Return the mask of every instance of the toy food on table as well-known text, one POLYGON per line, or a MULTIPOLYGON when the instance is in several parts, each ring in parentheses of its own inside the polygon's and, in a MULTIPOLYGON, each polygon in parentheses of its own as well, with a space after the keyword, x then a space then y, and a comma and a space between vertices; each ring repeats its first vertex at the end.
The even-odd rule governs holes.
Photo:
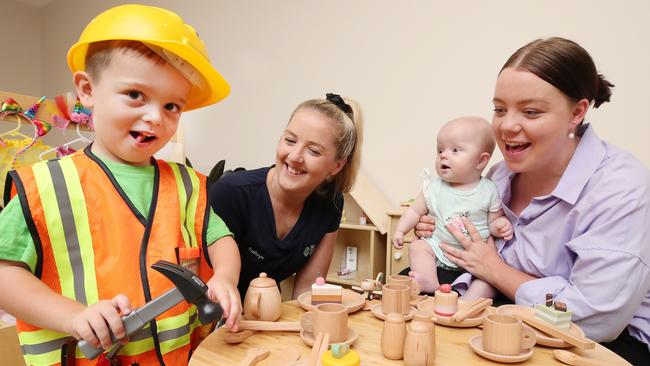
POLYGON ((323 303, 342 303, 342 287, 338 285, 329 284, 325 283, 325 279, 322 277, 318 277, 311 287, 311 304, 315 305, 323 303))
POLYGON ((450 317, 456 313, 458 306, 458 294, 451 290, 451 285, 447 284, 442 284, 435 292, 434 302, 435 302, 434 310, 434 314, 443 316, 450 317))
POLYGON ((535 318, 542 320, 560 329, 570 329, 572 312, 567 310, 566 305, 562 302, 553 300, 553 296, 550 293, 546 295, 546 300, 545 304, 537 304, 535 307, 535 318))

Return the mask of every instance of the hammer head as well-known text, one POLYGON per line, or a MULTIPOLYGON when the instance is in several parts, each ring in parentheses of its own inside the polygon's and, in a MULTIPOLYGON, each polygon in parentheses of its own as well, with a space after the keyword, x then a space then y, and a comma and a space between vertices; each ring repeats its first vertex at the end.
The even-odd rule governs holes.
POLYGON ((201 323, 204 324, 217 320, 221 320, 223 314, 223 310, 219 304, 211 301, 207 296, 208 286, 197 276, 189 270, 179 265, 166 261, 160 260, 153 264, 152 268, 158 271, 169 279, 176 287, 180 292, 185 300, 189 303, 196 305, 198 310, 198 316, 201 323))

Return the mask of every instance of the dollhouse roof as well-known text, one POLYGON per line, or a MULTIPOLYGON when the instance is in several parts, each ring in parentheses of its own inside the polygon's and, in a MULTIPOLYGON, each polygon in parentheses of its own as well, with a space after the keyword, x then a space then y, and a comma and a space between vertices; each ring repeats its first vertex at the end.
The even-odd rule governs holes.
POLYGON ((360 170, 357 176, 355 184, 349 194, 354 200, 357 205, 364 211, 367 216, 383 235, 388 229, 388 219, 387 212, 392 208, 386 196, 380 191, 377 188, 365 174, 360 170))

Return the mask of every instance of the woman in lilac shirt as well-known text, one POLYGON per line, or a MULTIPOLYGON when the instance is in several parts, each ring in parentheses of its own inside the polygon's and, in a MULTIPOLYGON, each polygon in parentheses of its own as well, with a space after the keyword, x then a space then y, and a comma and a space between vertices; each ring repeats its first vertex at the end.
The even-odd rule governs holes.
MULTIPOLYGON (((546 293, 551 293, 573 312, 573 319, 590 338, 600 342, 634 364, 650 365, 650 174, 647 168, 630 154, 600 139, 592 127, 584 121, 591 105, 595 108, 610 100, 612 84, 599 74, 589 54, 578 44, 560 37, 532 41, 515 52, 504 65, 496 82, 494 97, 493 132, 505 160, 492 168, 488 175, 498 186, 506 215, 515 227, 513 240, 482 241, 470 222, 465 223, 472 234, 468 239, 449 226, 466 251, 460 251, 448 246, 444 248, 450 259, 468 271, 454 282, 453 287, 463 294, 473 276, 489 282, 517 304, 529 306, 544 302, 546 293)), ((432 218, 423 217, 417 228, 420 236, 430 235, 432 218)))

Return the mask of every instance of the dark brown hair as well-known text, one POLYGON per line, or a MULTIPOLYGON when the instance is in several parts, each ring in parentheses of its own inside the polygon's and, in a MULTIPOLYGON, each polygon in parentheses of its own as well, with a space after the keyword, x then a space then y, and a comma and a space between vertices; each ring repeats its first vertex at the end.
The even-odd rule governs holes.
POLYGON ((558 37, 540 39, 530 42, 513 53, 504 65, 501 70, 510 67, 524 69, 534 74, 554 86, 575 102, 585 98, 597 108, 604 102, 609 102, 612 93, 611 88, 615 86, 605 79, 603 75, 598 73, 591 57, 585 49, 573 41, 558 37))

